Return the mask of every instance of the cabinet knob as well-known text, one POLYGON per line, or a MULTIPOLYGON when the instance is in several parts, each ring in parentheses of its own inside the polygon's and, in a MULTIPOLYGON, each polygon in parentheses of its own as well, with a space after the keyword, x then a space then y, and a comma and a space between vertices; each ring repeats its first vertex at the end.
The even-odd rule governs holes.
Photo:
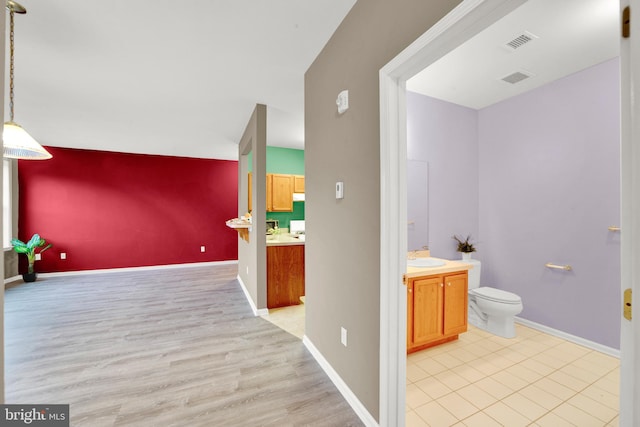
POLYGON ((440 283, 440 286, 443 287, 444 286, 443 283, 440 283))
POLYGON ((411 288, 407 290, 409 291, 407 292, 412 293, 412 289, 411 288))
POLYGON ((447 286, 451 286, 451 283, 448 283, 447 286))

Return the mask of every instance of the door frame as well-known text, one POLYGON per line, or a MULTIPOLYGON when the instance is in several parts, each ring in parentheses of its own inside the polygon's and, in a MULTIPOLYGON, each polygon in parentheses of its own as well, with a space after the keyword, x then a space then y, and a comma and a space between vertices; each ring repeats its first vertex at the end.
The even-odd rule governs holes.
MULTIPOLYGON (((630 39, 621 38, 620 62, 621 66, 621 291, 632 289, 634 295, 632 304, 638 306, 640 298, 640 121, 634 118, 640 117, 640 106, 634 100, 640 100, 640 57, 637 53, 640 42, 640 34, 639 21, 635 17, 640 10, 640 0, 621 0, 620 5, 621 12, 627 5, 633 9, 630 39)), ((640 329, 637 310, 634 310, 635 319, 629 320, 621 317, 620 386, 620 426, 640 426, 640 369, 636 369, 635 357, 640 354, 640 329)))
MULTIPOLYGON (((380 210, 381 219, 380 272, 380 426, 405 425, 406 353, 406 288, 401 281, 406 268, 407 228, 406 160, 407 156, 406 115, 406 81, 459 45, 522 5, 526 0, 465 0, 380 70, 380 210)), ((631 111, 640 118, 640 107, 626 105, 623 98, 622 111, 622 153, 628 160, 622 163, 622 186, 621 190, 623 242, 621 250, 623 286, 636 288, 636 302, 640 293, 640 264, 638 255, 633 259, 632 254, 640 254, 640 172, 633 175, 633 171, 640 171, 640 150, 633 154, 631 142, 640 139, 640 123, 635 122, 635 129, 631 128, 631 111), (624 235, 632 237, 625 241, 624 235)), ((632 408, 640 408, 640 372, 633 371, 633 354, 640 354, 640 328, 632 329, 633 324, 622 319, 621 378, 620 426, 639 425, 640 412, 632 408)), ((640 0, 622 0, 622 3, 636 3, 636 13, 640 12, 640 0)), ((640 77, 635 85, 636 99, 640 99, 640 77)), ((635 24, 632 29, 636 41, 639 37, 635 24)), ((636 70, 640 70, 640 61, 636 58, 636 70)), ((627 76, 628 89, 631 77, 629 72, 627 76)))

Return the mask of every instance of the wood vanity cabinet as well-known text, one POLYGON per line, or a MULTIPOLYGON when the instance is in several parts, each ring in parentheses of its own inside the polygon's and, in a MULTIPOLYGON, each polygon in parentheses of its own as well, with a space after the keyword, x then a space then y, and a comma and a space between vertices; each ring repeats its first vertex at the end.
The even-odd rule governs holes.
POLYGON ((467 307, 468 275, 466 271, 453 273, 412 278, 408 280, 407 287, 407 353, 416 351, 449 341, 457 339, 458 334, 467 331, 467 307))
POLYGON ((305 295, 304 256, 305 245, 287 245, 283 246, 267 246, 267 308, 273 308, 301 304, 300 297, 305 295))
POLYGON ((293 175, 277 174, 267 174, 267 212, 293 212, 293 199, 294 179, 293 175))

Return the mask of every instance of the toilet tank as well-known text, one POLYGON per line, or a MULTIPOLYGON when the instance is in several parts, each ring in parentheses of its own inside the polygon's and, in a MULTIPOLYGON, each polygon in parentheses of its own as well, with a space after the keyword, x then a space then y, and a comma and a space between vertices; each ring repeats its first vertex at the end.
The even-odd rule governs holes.
POLYGON ((466 260, 462 262, 473 265, 473 268, 468 271, 468 289, 472 289, 480 287, 481 262, 472 258, 471 260, 466 260))

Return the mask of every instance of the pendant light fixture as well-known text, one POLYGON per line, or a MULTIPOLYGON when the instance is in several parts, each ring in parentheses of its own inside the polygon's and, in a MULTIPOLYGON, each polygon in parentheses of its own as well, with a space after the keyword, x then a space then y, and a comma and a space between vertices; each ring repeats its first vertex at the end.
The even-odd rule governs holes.
POLYGON ((14 120, 14 13, 26 14, 26 9, 18 3, 12 0, 8 0, 6 6, 10 13, 10 120, 4 123, 3 136, 4 149, 3 154, 4 158, 39 160, 49 159, 53 156, 33 138, 18 124, 14 120))

